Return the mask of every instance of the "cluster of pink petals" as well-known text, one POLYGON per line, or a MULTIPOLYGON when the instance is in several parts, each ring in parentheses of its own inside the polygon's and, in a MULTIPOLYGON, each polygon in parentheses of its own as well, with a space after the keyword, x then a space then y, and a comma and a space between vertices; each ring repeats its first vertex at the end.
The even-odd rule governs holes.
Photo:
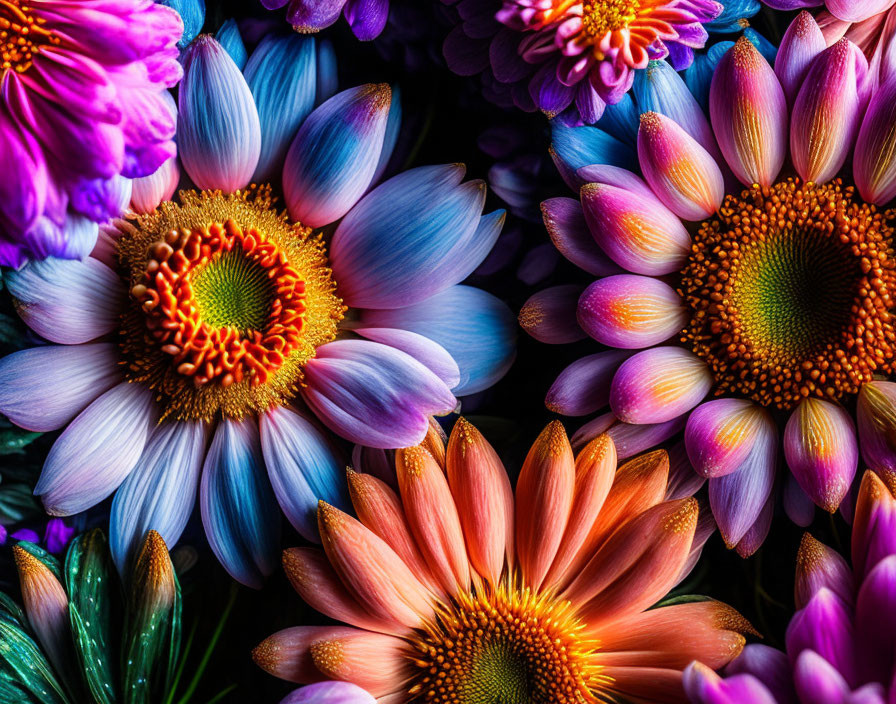
POLYGON ((739 652, 751 627, 733 609, 713 600, 681 603, 648 610, 690 571, 711 531, 711 521, 698 520, 697 500, 676 492, 669 483, 669 460, 663 451, 651 453, 618 468, 614 442, 600 435, 575 457, 561 425, 555 421, 544 430, 524 461, 514 495, 506 470, 494 450, 472 425, 460 418, 447 444, 433 431, 422 445, 396 451, 397 493, 373 475, 348 471, 349 487, 357 519, 322 502, 318 515, 324 551, 299 547, 284 551, 284 567, 293 585, 307 603, 324 614, 351 626, 299 626, 270 635, 254 652, 255 660, 273 675, 302 684, 335 678, 364 687, 382 704, 405 704, 414 670, 410 640, 435 618, 437 604, 452 604, 455 597, 509 583, 538 592, 550 591, 572 604, 584 636, 600 640, 600 649, 590 657, 608 679, 606 696, 622 696, 637 702, 682 702, 681 670, 694 658, 720 668, 739 652))
MULTIPOLYGON (((844 37, 829 47, 817 22, 805 11, 788 27, 773 69, 747 39, 741 39, 721 60, 712 79, 709 121, 694 103, 693 120, 680 123, 661 113, 643 114, 636 144, 641 176, 619 167, 599 165, 581 167, 570 179, 580 190, 581 202, 559 197, 543 203, 545 222, 559 251, 600 279, 585 290, 566 285, 539 292, 525 305, 520 321, 539 340, 557 343, 590 337, 613 349, 578 361, 562 373, 547 397, 554 411, 576 415, 590 414, 608 404, 612 412, 591 422, 592 432, 601 432, 620 420, 664 439, 685 427, 686 448, 696 471, 709 479, 710 503, 726 542, 733 547, 748 538, 751 553, 767 534, 772 507, 780 431, 767 410, 751 401, 733 398, 704 401, 715 385, 708 365, 688 349, 669 343, 688 320, 683 300, 661 277, 681 270, 690 253, 689 223, 712 217, 738 181, 746 186, 774 184, 788 163, 804 181, 825 182, 848 170, 865 202, 882 205, 896 197, 896 162, 889 158, 896 146, 896 78, 883 58, 873 70, 861 49, 844 37)), ((874 380, 859 397, 857 442, 855 419, 840 406, 823 399, 806 399, 792 412, 784 433, 784 458, 792 473, 785 499, 791 517, 804 524, 812 518, 812 503, 834 511, 846 497, 857 469, 860 450, 869 466, 882 472, 896 468, 896 455, 886 439, 896 396, 896 384, 874 380)))

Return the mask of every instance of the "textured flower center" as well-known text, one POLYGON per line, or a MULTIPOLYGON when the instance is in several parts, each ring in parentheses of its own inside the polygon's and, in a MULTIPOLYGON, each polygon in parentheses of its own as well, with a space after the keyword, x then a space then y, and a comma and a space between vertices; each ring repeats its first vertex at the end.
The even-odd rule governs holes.
POLYGON ((681 290, 693 314, 683 339, 713 369, 719 393, 739 393, 766 405, 788 410, 810 395, 834 400, 855 392, 877 372, 890 373, 896 344, 891 309, 895 280, 893 255, 894 211, 883 212, 856 199, 854 191, 837 180, 820 185, 789 179, 768 188, 753 187, 736 196, 728 195, 717 217, 703 223, 693 244, 691 257, 683 272, 681 290))
POLYGON ((34 16, 30 7, 21 0, 0 0, 0 76, 7 70, 12 70, 18 73, 24 72, 32 65, 34 54, 39 51, 42 47, 59 44, 60 39, 42 26, 47 22, 44 18, 34 16))
POLYGON ((584 31, 593 38, 600 39, 608 32, 623 29, 632 23, 637 17, 641 4, 640 0, 584 0, 582 12, 582 23, 584 31))
POLYGON ((599 701, 595 692, 605 681, 596 665, 590 662, 596 643, 583 638, 582 629, 569 602, 559 601, 547 594, 534 594, 529 590, 503 586, 494 592, 463 595, 443 610, 415 641, 411 660, 416 670, 409 692, 415 700, 435 704, 564 704, 599 701))
POLYGON ((235 418, 287 401, 301 382, 302 368, 320 344, 332 340, 345 309, 337 297, 321 239, 299 224, 292 225, 272 208, 269 189, 263 188, 227 196, 216 193, 181 192, 182 204, 164 203, 157 211, 120 226, 119 255, 128 272, 134 306, 125 317, 123 348, 132 380, 147 383, 166 398, 166 414, 181 419, 209 419, 219 412, 235 418))

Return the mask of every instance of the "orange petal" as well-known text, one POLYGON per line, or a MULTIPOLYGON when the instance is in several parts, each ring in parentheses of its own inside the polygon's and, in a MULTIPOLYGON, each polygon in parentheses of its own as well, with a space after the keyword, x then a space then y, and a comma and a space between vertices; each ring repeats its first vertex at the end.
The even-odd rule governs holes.
POLYGON ((474 568, 494 585, 498 585, 506 560, 510 560, 513 553, 513 493, 507 472, 494 449, 474 426, 461 416, 454 426, 448 444, 446 465, 449 484, 457 506, 471 562, 474 568))
POLYGON ((435 577, 449 594, 468 590, 470 585, 470 564, 467 556, 459 515, 445 475, 431 454, 421 446, 396 450, 396 469, 402 500, 410 528, 435 577))
POLYGON ((323 545, 331 564, 348 591, 372 615, 412 628, 419 626, 421 619, 431 618, 433 614, 432 596, 413 574, 410 569, 386 543, 355 519, 321 500, 318 511, 318 522, 323 545))
POLYGON ((273 634, 260 643, 252 652, 252 658, 257 665, 270 674, 281 679, 302 684, 308 684, 328 679, 316 666, 311 656, 310 648, 312 643, 319 639, 352 632, 363 632, 353 628, 328 626, 304 626, 284 629, 273 634))
POLYGON ((444 469, 446 462, 446 455, 445 442, 447 438, 445 432, 435 419, 431 417, 429 423, 429 428, 426 436, 421 444, 433 457, 441 468, 444 469))
POLYGON ((405 641, 389 636, 356 629, 334 629, 333 633, 315 640, 310 645, 310 656, 317 669, 330 679, 350 682, 366 690, 375 697, 395 693, 411 675, 405 641))
POLYGON ((525 459, 516 487, 516 519, 515 532, 518 557, 525 584, 536 589, 540 586, 557 552, 570 515, 575 485, 575 464, 571 447, 561 422, 553 421, 541 433, 525 459))
POLYGON ((624 667, 612 666, 604 669, 601 674, 613 680, 610 690, 621 694, 634 704, 687 704, 688 700, 684 692, 682 684, 682 671, 670 669, 638 667, 624 667))
POLYGON ((721 668, 739 654, 745 642, 743 634, 757 635, 750 623, 734 609, 718 601, 710 600, 666 606, 646 611, 621 620, 600 631, 601 646, 594 663, 604 665, 683 669, 692 661, 698 660, 714 669, 721 668))
POLYGON ((699 510, 697 499, 689 498, 659 504, 623 524, 607 541, 565 591, 564 596, 575 603, 585 603, 580 612, 584 621, 592 628, 644 610, 664 596, 676 582, 688 557, 696 528, 699 510))
POLYGON ((326 616, 361 628, 385 633, 398 634, 405 633, 407 629, 392 620, 375 618, 361 606, 345 587, 322 551, 310 548, 291 548, 284 551, 282 557, 284 572, 295 590, 308 605, 326 616))
POLYGON ((358 518, 364 525, 388 544, 405 563, 422 583, 440 598, 446 597, 445 593, 435 579, 419 550, 408 525, 400 500, 393 490, 384 482, 371 475, 348 470, 347 477, 351 499, 358 518))
POLYGON ((587 539, 612 486, 616 472, 617 457, 614 443, 608 435, 602 434, 590 442, 579 454, 576 459, 576 475, 574 496, 568 524, 555 559, 545 580, 545 586, 552 586, 559 582, 587 539))
POLYGON ((669 470, 669 461, 667 453, 661 449, 637 457, 622 465, 617 471, 610 491, 594 523, 586 540, 573 561, 567 569, 562 582, 571 581, 600 548, 613 531, 622 524, 664 500, 669 470))

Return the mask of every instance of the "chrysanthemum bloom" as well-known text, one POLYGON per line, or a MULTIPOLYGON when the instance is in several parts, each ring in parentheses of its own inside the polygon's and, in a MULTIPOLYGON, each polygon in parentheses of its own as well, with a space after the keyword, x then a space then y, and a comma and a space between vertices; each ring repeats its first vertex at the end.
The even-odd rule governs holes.
POLYGON ((382 704, 498 701, 555 704, 616 701, 617 696, 633 702, 682 702, 681 671, 697 652, 713 667, 721 667, 738 654, 751 627, 734 609, 710 599, 680 599, 649 610, 693 567, 706 536, 694 498, 667 499, 668 457, 658 450, 617 468, 615 447, 607 435, 596 438, 576 458, 561 424, 554 421, 542 432, 524 462, 514 494, 507 474, 495 451, 472 425, 460 418, 446 446, 437 440, 396 452, 398 495, 377 478, 349 470, 348 481, 357 519, 322 501, 318 515, 324 550, 296 548, 285 551, 283 561, 287 576, 305 601, 323 614, 351 625, 291 627, 268 638, 253 651, 256 662, 274 675, 303 684, 328 679, 349 681, 369 691, 382 704))
POLYGON ((884 704, 896 700, 896 628, 894 623, 896 586, 896 500, 891 492, 892 482, 886 483, 872 472, 866 472, 861 484, 851 538, 852 570, 840 554, 806 534, 800 547, 797 562, 795 596, 797 610, 786 632, 786 653, 761 645, 749 645, 728 667, 722 680, 709 668, 696 662, 685 673, 686 688, 694 704, 884 704))
POLYGON ((457 397, 487 388, 508 369, 514 350, 513 316, 503 303, 478 289, 458 285, 489 251, 501 228, 503 212, 481 215, 486 191, 481 181, 462 183, 462 165, 420 167, 373 186, 386 163, 398 130, 399 110, 388 85, 366 85, 328 96, 332 68, 312 37, 268 36, 250 57, 243 75, 217 41, 203 35, 185 51, 185 77, 179 91, 178 137, 182 166, 200 191, 189 191, 105 230, 101 246, 85 261, 48 260, 29 265, 5 279, 23 319, 38 334, 57 344, 20 351, 0 361, 0 410, 21 427, 44 431, 66 428, 49 452, 36 492, 52 515, 74 515, 119 490, 112 505, 111 544, 120 569, 139 536, 151 526, 173 545, 191 513, 198 487, 206 535, 222 563, 239 581, 254 585, 276 567, 280 527, 277 501, 301 534, 315 540, 317 499, 344 506, 344 460, 320 422, 351 442, 383 448, 420 443, 429 429, 429 416, 454 410, 457 397), (250 179, 281 181, 288 214, 275 207, 271 185, 248 186, 250 179))
POLYGON ((153 172, 174 153, 175 122, 165 99, 165 91, 182 77, 176 44, 184 27, 176 11, 145 0, 83 0, 77 3, 60 0, 6 0, 0 4, 0 159, 4 173, 0 183, 0 265, 19 267, 25 260, 49 257, 79 258, 89 254, 97 237, 97 223, 121 214, 121 178, 141 177, 153 172))
POLYGON ((895 212, 886 208, 896 194, 896 76, 870 95, 867 60, 848 39, 826 48, 819 26, 804 12, 787 29, 773 70, 751 43, 743 39, 723 57, 712 80, 709 121, 685 90, 654 98, 658 110, 641 113, 636 145, 641 177, 623 167, 628 147, 592 127, 555 133, 554 151, 569 180, 581 185, 581 202, 559 197, 543 204, 546 225, 561 252, 600 278, 583 291, 571 285, 538 293, 523 308, 520 321, 540 339, 559 342, 590 336, 611 349, 578 361, 561 374, 548 395, 548 406, 561 413, 588 415, 609 403, 612 413, 593 422, 592 434, 619 420, 666 437, 684 427, 687 450, 695 469, 709 479, 710 502, 726 543, 735 547, 770 506, 782 429, 784 458, 793 476, 785 496, 790 515, 804 524, 812 519, 812 502, 830 512, 839 508, 855 476, 860 452, 870 468, 883 472, 896 470, 893 436, 896 386, 892 381, 896 336, 893 325, 895 212))
POLYGON ((815 7, 824 7, 827 12, 825 20, 834 22, 847 27, 854 23, 862 23, 875 18, 883 21, 886 11, 896 4, 896 0, 762 0, 763 3, 773 8, 781 10, 792 10, 815 7))
POLYGON ((268 9, 277 9, 288 5, 286 18, 296 32, 305 33, 314 33, 335 23, 343 13, 357 39, 368 41, 376 38, 385 27, 389 12, 389 0, 261 0, 261 4, 268 9))
POLYGON ((489 99, 506 106, 514 105, 526 111, 541 110, 551 117, 562 114, 565 122, 592 124, 600 118, 607 104, 616 104, 631 87, 636 69, 644 69, 651 59, 667 58, 677 70, 689 67, 694 57, 693 50, 704 47, 710 32, 739 32, 760 6, 755 0, 744 0, 723 4, 708 0, 587 0, 580 2, 557 0, 471 0, 457 4, 458 22, 444 42, 443 50, 450 69, 462 75, 483 74, 483 90, 489 99))

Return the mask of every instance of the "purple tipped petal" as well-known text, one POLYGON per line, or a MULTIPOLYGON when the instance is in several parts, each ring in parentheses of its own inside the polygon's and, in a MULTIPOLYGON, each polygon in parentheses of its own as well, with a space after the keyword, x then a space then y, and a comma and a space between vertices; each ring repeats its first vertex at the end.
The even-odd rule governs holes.
POLYGON ((684 220, 699 221, 708 218, 719 208, 725 195, 724 177, 714 158, 691 136, 673 120, 659 113, 647 112, 641 115, 638 136, 638 156, 642 172, 656 195, 669 209, 684 220))
POLYGON ((313 33, 330 26, 339 18, 346 0, 299 0, 299 2, 291 2, 286 18, 296 31, 304 34, 313 33))
POLYGON ((731 662, 724 670, 725 675, 729 677, 741 674, 750 674, 761 680, 771 693, 773 693, 778 704, 795 704, 795 698, 789 662, 785 653, 775 648, 760 644, 751 643, 745 646, 740 655, 731 662))
POLYGON ((843 39, 821 53, 812 62, 795 100, 791 116, 790 147, 794 166, 804 181, 822 183, 834 177, 839 171, 852 147, 865 105, 865 97, 860 90, 859 82, 867 70, 867 62, 859 49, 847 39, 843 39))
POLYGON ((688 458, 683 442, 678 442, 668 450, 670 465, 665 501, 693 496, 701 488, 707 479, 695 472, 688 458))
POLYGON ((806 532, 802 540, 797 558, 797 566, 795 584, 795 603, 797 609, 802 609, 821 589, 828 589, 846 604, 851 604, 854 598, 852 573, 844 558, 837 552, 816 540, 806 532))
POLYGON ((83 261, 52 259, 32 263, 19 270, 5 274, 4 279, 11 294, 18 302, 17 310, 27 325, 46 339, 63 344, 77 344, 90 341, 117 328, 125 294, 121 281, 115 272, 97 260, 89 257, 83 261))
POLYGON ((558 197, 544 201, 541 206, 545 226, 556 249, 567 259, 578 267, 595 276, 606 276, 623 271, 598 247, 588 228, 581 203, 573 198, 558 197))
POLYGON ((259 117, 252 94, 241 72, 225 49, 210 35, 201 35, 186 50, 184 56, 185 76, 179 88, 179 109, 177 133, 180 158, 185 170, 196 185, 202 189, 222 189, 226 194, 244 188, 249 183, 259 158, 261 147, 261 131, 259 117))
POLYGON ((302 390, 303 397, 309 406, 330 429, 352 442, 383 448, 407 447, 422 442, 428 429, 430 415, 448 413, 456 407, 456 401, 452 393, 434 373, 405 353, 382 344, 361 340, 338 340, 318 348, 317 356, 308 362, 305 369, 305 386, 302 390))
POLYGON ((857 424, 862 458, 869 468, 884 476, 896 477, 896 383, 883 381, 874 381, 863 385, 858 395, 857 412, 857 424))
POLYGON ((519 323, 526 332, 539 341, 550 344, 565 344, 584 339, 588 336, 577 323, 576 307, 582 292, 581 286, 571 284, 552 287, 538 292, 531 296, 522 307, 519 314, 519 323))
POLYGON ((779 704, 758 678, 748 674, 738 675, 723 680, 709 668, 695 661, 683 673, 682 681, 687 694, 695 704, 746 704, 779 704))
POLYGON ((749 401, 741 399, 718 399, 701 404, 689 416, 685 432, 685 442, 690 460, 696 472, 708 478, 724 476, 738 469, 750 453, 756 442, 765 442, 768 437, 775 438, 777 434, 774 422, 765 410, 749 401))
POLYGON ((777 433, 774 424, 768 419, 756 433, 754 441, 749 447, 748 455, 735 472, 709 479, 709 495, 710 505, 723 538, 728 546, 733 546, 739 543, 758 520, 772 492, 776 475, 777 433))
POLYGON ((683 329, 689 320, 689 314, 680 296, 666 283, 651 277, 623 274, 600 279, 591 284, 580 297, 577 308, 577 320, 582 329, 597 341, 607 346, 626 349, 637 349, 649 347, 665 341, 683 329))
MULTIPOLYGON (((849 606, 838 596, 827 588, 821 588, 809 601, 806 606, 795 614, 786 631, 786 650, 793 664, 804 650, 813 651, 829 663, 850 682, 855 681, 855 670, 854 629, 849 606)), ((800 688, 799 677, 795 678, 798 691, 800 688)))
POLYGON ((560 373, 546 394, 545 406, 553 412, 570 416, 588 415, 607 405, 609 398, 609 387, 613 376, 621 363, 629 356, 626 352, 611 350, 587 356, 573 362, 560 373))
POLYGON ((821 656, 810 649, 801 653, 794 666, 793 677, 797 693, 801 702, 812 702, 812 704, 842 704, 847 701, 850 687, 840 672, 821 656))
POLYGON ((875 93, 870 102, 857 138, 853 168, 856 185, 861 195, 866 201, 880 205, 887 203, 896 196, 896 159, 891 158, 896 150, 896 75, 894 75, 875 93))
POLYGON ((633 272, 653 276, 671 273, 680 269, 690 251, 690 237, 680 220, 657 199, 617 187, 594 183, 589 183, 582 187, 581 196, 585 217, 592 235, 603 251, 620 266, 633 272))
POLYGON ((896 553, 896 500, 882 480, 871 471, 866 471, 862 480, 856 506, 851 542, 851 557, 856 579, 859 584, 879 561, 896 553))
POLYGON ((151 391, 139 384, 121 383, 99 397, 72 421, 51 448, 34 492, 40 496, 48 513, 61 516, 78 513, 100 502, 117 488, 136 464, 141 455, 150 430, 157 416, 157 408, 151 391))
POLYGON ((704 398, 711 388, 713 380, 711 372, 702 360, 687 350, 675 347, 660 347, 639 352, 622 364, 614 377, 610 391, 610 406, 617 417, 624 422, 640 424, 660 423, 674 419, 692 409, 704 398))
POLYGON ((857 659, 860 681, 889 682, 892 677, 893 665, 896 660, 896 621, 896 555, 891 555, 878 563, 866 577, 858 593, 855 616, 856 630, 857 659))
POLYGON ((0 412, 18 425, 32 431, 45 432, 59 429, 65 426, 90 403, 121 380, 118 348, 112 342, 82 345, 37 347, 16 352, 0 360, 0 412))
POLYGON ((771 186, 783 165, 787 149, 787 102, 783 91, 774 72, 756 48, 748 39, 741 37, 732 49, 723 56, 713 76, 710 93, 710 112, 712 125, 725 159, 737 178, 747 186, 757 183, 762 186, 771 186))
POLYGON ((393 347, 406 353, 416 359, 433 372, 442 380, 449 389, 456 387, 460 381, 460 372, 458 365, 445 348, 427 337, 411 331, 395 328, 355 327, 353 331, 364 338, 393 347))
POLYGON ((812 523, 816 510, 816 506, 812 499, 805 493, 793 475, 788 472, 785 481, 782 500, 786 514, 797 526, 806 527, 812 523))
POLYGON ((283 699, 279 704, 376 704, 376 700, 364 690, 357 686, 346 682, 320 682, 296 690, 283 699))
POLYGON ((610 427, 606 431, 613 441, 617 451, 617 458, 622 461, 661 444, 682 431, 685 421, 685 416, 683 415, 668 421, 649 424, 633 424, 621 422, 617 422, 610 427))
POLYGON ((386 24, 389 12, 389 0, 347 0, 345 7, 345 16, 357 38, 363 41, 369 41, 375 39, 383 30, 386 24))
POLYGON ((736 545, 735 549, 739 556, 745 559, 751 556, 761 547, 769 533, 774 512, 775 504, 775 494, 771 491, 756 520, 736 545))
POLYGON ((301 126, 287 154, 283 172, 283 189, 289 212, 293 219, 312 227, 319 227, 338 220, 350 210, 369 187, 375 172, 383 146, 391 100, 391 88, 386 84, 368 84, 338 93, 312 112, 301 126))
POLYGON ((848 491, 856 472, 858 461, 858 449, 853 422, 846 411, 830 402, 808 397, 793 411, 785 429, 784 438, 784 451, 787 464, 802 488, 817 505, 831 513, 835 512, 848 491))
POLYGON ((809 12, 802 11, 790 24, 783 37, 775 59, 774 71, 791 106, 795 100, 797 93, 806 75, 812 60, 826 48, 825 38, 815 20, 809 12))

